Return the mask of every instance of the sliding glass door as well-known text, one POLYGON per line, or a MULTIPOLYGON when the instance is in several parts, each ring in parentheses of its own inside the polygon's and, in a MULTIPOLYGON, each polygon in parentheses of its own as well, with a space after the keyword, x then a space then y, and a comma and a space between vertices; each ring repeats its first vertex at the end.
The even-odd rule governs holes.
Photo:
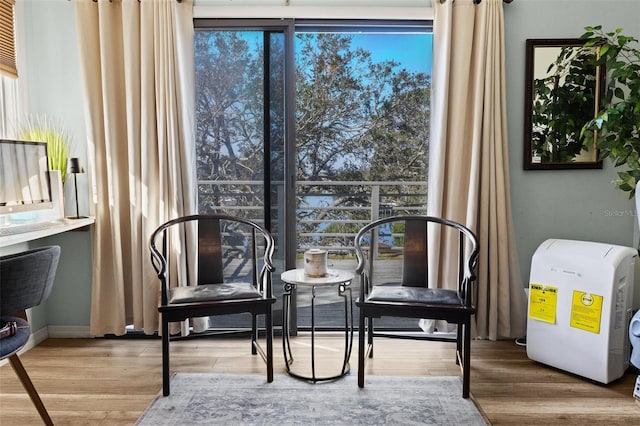
MULTIPOLYGON (((206 21, 197 23, 195 37, 196 79, 196 143, 199 213, 223 213, 247 218, 262 224, 271 231, 276 241, 275 264, 278 272, 285 270, 285 167, 287 133, 285 115, 286 83, 286 59, 287 27, 262 25, 256 23, 206 21)), ((248 317, 212 318, 212 328, 248 327, 248 317)), ((280 324, 281 318, 282 290, 277 273, 274 277, 274 292, 278 299, 274 315, 275 324, 280 324)), ((230 272, 241 276, 243 271, 239 268, 230 272)))
MULTIPOLYGON (((432 32, 426 22, 304 21, 296 23, 295 46, 296 81, 296 234, 297 266, 302 267, 302 253, 311 247, 327 250, 329 268, 353 272, 357 266, 352 242, 358 230, 367 223, 383 216, 426 213, 432 32)), ((315 324, 328 329, 338 328, 344 325, 343 299, 337 294, 337 288, 317 288, 315 311, 315 324)), ((310 297, 301 287, 298 297, 298 325, 303 328, 310 326, 310 297)), ((390 322, 384 319, 378 324, 398 328, 417 328, 417 321, 390 322)), ((394 262, 392 243, 383 240, 382 244, 389 244, 390 262, 394 262)), ((353 291, 357 291, 358 279, 353 284, 353 291)))
MULTIPOLYGON (((200 212, 223 212, 259 221, 272 231, 276 240, 277 269, 273 285, 279 300, 274 318, 280 324, 282 284, 279 279, 281 271, 302 266, 303 252, 311 247, 328 250, 330 268, 354 271, 353 237, 359 228, 371 220, 385 215, 425 213, 427 200, 426 187, 430 116, 431 30, 429 22, 310 21, 264 20, 196 20, 196 94, 198 195, 200 212)), ((315 324, 328 329, 343 327, 341 298, 330 288, 318 295, 315 324)), ((309 298, 300 290, 298 307, 294 296, 293 329, 309 327, 309 298)), ((228 325, 213 323, 214 328, 228 325)))

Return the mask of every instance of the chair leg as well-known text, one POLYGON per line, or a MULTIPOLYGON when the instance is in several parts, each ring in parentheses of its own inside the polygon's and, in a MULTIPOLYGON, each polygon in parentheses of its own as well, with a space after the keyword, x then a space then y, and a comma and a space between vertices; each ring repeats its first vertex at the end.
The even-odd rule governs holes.
POLYGON ((40 398, 38 393, 30 379, 20 360, 16 354, 9 356, 9 360, 13 368, 36 408, 45 425, 54 425, 43 403, 40 398))
POLYGON ((251 351, 252 355, 256 355, 257 354, 257 350, 256 345, 258 340, 257 321, 257 316, 256 314, 252 314, 252 322, 251 343, 251 351))
POLYGON ((169 333, 169 323, 162 317, 162 370, 163 392, 163 396, 168 396, 170 393, 170 385, 169 381, 170 365, 169 354, 170 356, 169 346, 169 342, 170 338, 169 333))
POLYGON ((273 331, 272 310, 270 306, 266 315, 266 333, 267 355, 267 382, 270 383, 273 381, 274 370, 273 369, 273 331))
POLYGON ((456 335, 456 355, 455 359, 456 365, 460 365, 460 360, 463 355, 463 324, 461 323, 457 324, 456 335))
POLYGON ((365 316, 360 308, 359 321, 359 329, 358 334, 359 338, 358 353, 358 384, 359 388, 364 388, 365 366, 365 330, 366 326, 365 321, 365 316))
POLYGON ((374 319, 370 317, 369 319, 368 317, 368 325, 367 329, 368 337, 368 341, 369 349, 368 347, 369 354, 369 358, 373 358, 373 343, 374 323, 374 319))
POLYGON ((470 327, 470 320, 468 317, 464 324, 464 332, 463 355, 463 361, 462 359, 463 367, 463 398, 469 398, 470 390, 470 339, 471 332, 470 327))

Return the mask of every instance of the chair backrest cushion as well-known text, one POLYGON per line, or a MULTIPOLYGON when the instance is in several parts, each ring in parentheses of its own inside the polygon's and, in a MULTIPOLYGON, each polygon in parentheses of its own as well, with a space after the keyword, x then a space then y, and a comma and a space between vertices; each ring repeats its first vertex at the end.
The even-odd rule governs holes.
POLYGON ((202 284, 223 283, 224 279, 223 274, 223 256, 221 232, 219 219, 203 219, 198 221, 198 284, 202 284))
POLYGON ((428 287, 428 273, 427 230, 428 221, 420 220, 405 220, 404 248, 404 256, 402 282, 402 286, 419 287, 428 287))
POLYGON ((20 253, 0 257, 0 315, 11 315, 40 304, 48 298, 52 289, 60 254, 60 246, 49 246, 35 249, 20 253))

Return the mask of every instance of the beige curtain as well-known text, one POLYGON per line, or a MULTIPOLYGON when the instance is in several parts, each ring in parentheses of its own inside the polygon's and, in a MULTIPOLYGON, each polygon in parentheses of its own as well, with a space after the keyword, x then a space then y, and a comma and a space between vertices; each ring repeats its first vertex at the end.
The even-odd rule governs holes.
POLYGON ((196 212, 194 126, 194 73, 192 0, 76 0, 77 28, 85 94, 85 114, 89 144, 88 151, 93 189, 92 212, 96 218, 93 237, 93 280, 91 314, 91 333, 96 335, 111 334, 122 335, 129 324, 150 334, 158 328, 158 282, 149 261, 148 239, 153 230, 166 219, 196 212))
POLYGON ((526 310, 526 298, 515 251, 510 201, 508 145, 506 119, 503 0, 483 0, 477 5, 471 0, 433 0, 434 17, 434 43, 432 105, 432 136, 429 156, 429 198, 428 213, 464 223, 473 230, 479 238, 480 248, 476 324, 477 337, 493 339, 524 336, 525 332, 526 310))

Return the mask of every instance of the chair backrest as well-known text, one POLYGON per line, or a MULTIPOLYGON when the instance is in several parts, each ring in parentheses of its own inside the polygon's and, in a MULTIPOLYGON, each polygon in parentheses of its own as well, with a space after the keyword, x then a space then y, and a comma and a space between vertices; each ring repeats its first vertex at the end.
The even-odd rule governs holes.
POLYGON ((43 303, 49 296, 52 289, 60 255, 60 246, 48 246, 0 257, 0 315, 12 315, 43 303))
POLYGON ((222 238, 219 218, 212 218, 209 220, 198 220, 198 284, 217 283, 221 283, 224 281, 223 270, 223 255, 222 238))
MULTIPOLYGON (((400 279, 391 279, 390 282, 395 282, 405 286, 420 287, 429 287, 429 251, 433 246, 429 239, 450 237, 454 242, 450 245, 448 255, 455 255, 455 260, 450 257, 443 259, 449 262, 454 261, 458 276, 458 292, 463 299, 468 290, 466 286, 475 280, 475 270, 478 254, 478 243, 475 234, 463 225, 446 219, 436 217, 420 215, 413 216, 407 215, 401 215, 377 220, 370 223, 360 230, 354 240, 358 263, 356 274, 366 274, 363 288, 366 293, 374 283, 370 279, 373 275, 374 260, 377 256, 376 249, 376 240, 383 236, 392 240, 392 245, 402 243, 402 270, 400 279), (457 234, 455 238, 450 235, 457 234), (403 228, 403 232, 398 231, 403 228)), ((376 275, 384 277, 385 273, 376 275)))
POLYGON ((424 287, 428 286, 427 278, 428 276, 428 256, 427 233, 427 226, 428 222, 423 220, 406 220, 405 222, 402 285, 416 287, 424 287))
POLYGON ((150 239, 151 261, 162 284, 162 303, 167 304, 168 283, 172 267, 176 267, 176 262, 170 262, 171 255, 176 258, 176 253, 172 253, 170 239, 178 237, 181 249, 184 280, 179 279, 182 285, 205 284, 221 284, 231 279, 248 280, 258 289, 267 291, 266 297, 271 297, 270 273, 274 270, 272 260, 274 249, 274 242, 270 232, 256 222, 233 216, 218 214, 205 214, 180 217, 164 223, 153 232, 150 239), (197 268, 189 268, 189 262, 196 261, 185 254, 189 252, 188 248, 197 248, 197 268), (263 253, 260 260, 259 252, 263 253))

